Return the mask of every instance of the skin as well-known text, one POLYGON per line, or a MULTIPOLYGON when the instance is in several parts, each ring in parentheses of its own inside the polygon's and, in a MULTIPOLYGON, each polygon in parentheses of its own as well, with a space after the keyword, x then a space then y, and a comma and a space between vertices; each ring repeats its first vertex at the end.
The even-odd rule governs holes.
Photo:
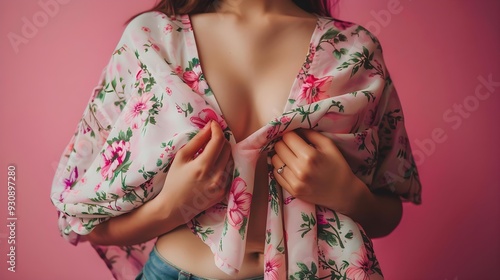
MULTIPOLYGON (((316 18, 295 6, 291 0, 235 0, 221 2, 217 7, 217 13, 198 14, 191 17, 204 74, 237 141, 242 140, 281 113, 294 79, 307 51, 311 33, 316 23, 316 18)), ((220 201, 227 193, 226 178, 227 174, 226 167, 230 160, 231 148, 217 122, 211 122, 178 152, 159 195, 134 211, 114 218, 96 227, 87 237, 92 243, 112 245, 127 245, 141 243, 159 236, 156 246, 162 256, 177 266, 201 277, 223 279, 236 279, 219 271, 213 262, 213 256, 209 248, 184 225, 192 217, 220 201), (192 198, 201 193, 206 201, 202 204, 192 198), (197 155, 201 147, 203 152, 197 155)), ((372 193, 365 184, 353 174, 345 159, 331 140, 320 133, 312 130, 297 130, 285 134, 275 146, 276 154, 272 158, 274 175, 282 187, 297 198, 329 208, 350 217, 361 225, 370 237, 382 237, 393 231, 399 223, 402 215, 401 201, 396 195, 372 193), (286 164, 282 174, 277 174, 277 169, 286 164)), ((245 259, 238 278, 245 278, 262 275, 266 208, 268 195, 266 155, 264 153, 257 162, 254 193, 251 207, 245 259)))

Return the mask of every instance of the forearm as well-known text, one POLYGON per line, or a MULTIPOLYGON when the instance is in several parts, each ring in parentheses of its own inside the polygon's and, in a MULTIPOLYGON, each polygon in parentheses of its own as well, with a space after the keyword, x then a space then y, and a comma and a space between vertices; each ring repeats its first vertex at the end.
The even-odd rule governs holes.
POLYGON ((353 187, 355 191, 352 194, 349 205, 342 213, 348 216, 361 225, 369 237, 374 238, 386 236, 392 232, 398 225, 402 216, 402 203, 399 197, 394 194, 376 194, 371 192, 366 185, 361 180, 357 179, 353 187))
POLYGON ((116 245, 121 246, 132 245, 142 243, 152 239, 170 231, 184 223, 179 215, 174 214, 171 208, 160 205, 161 201, 154 199, 128 213, 114 217, 103 223, 96 226, 92 232, 85 236, 90 242, 100 245, 116 245))

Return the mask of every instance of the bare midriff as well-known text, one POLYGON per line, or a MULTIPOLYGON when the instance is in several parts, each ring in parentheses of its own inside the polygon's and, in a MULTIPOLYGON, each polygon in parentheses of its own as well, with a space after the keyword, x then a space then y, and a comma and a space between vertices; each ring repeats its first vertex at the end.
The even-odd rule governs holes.
POLYGON ((215 266, 214 256, 210 249, 200 238, 193 234, 189 228, 185 225, 181 226, 170 232, 164 235, 160 236, 156 244, 158 252, 167 260, 179 268, 189 272, 194 275, 206 278, 221 279, 243 279, 263 275, 264 259, 263 254, 264 248, 268 193, 268 183, 266 158, 264 153, 257 164, 255 180, 255 187, 253 195, 248 228, 246 249, 242 267, 237 277, 226 274, 215 266))

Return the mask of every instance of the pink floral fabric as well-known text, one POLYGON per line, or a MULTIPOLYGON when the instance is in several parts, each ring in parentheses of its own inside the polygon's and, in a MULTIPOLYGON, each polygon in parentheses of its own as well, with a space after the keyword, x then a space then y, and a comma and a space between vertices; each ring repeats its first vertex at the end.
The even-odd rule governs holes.
MULTIPOLYGON (((176 152, 184 145, 210 120, 218 121, 232 147, 234 166, 228 180, 230 191, 225 199, 190 221, 187 226, 212 249, 215 264, 228 275, 235 275, 241 266, 244 255, 257 158, 263 152, 272 157, 274 144, 283 133, 299 128, 314 129, 331 138, 340 149, 355 174, 374 192, 394 192, 406 201, 420 204, 421 186, 404 125, 404 117, 398 97, 384 64, 380 45, 376 38, 361 26, 320 16, 310 42, 310 47, 298 72, 284 110, 280 115, 242 141, 236 141, 204 76, 197 51, 195 39, 188 14, 171 18, 159 12, 149 12, 136 17, 126 28, 90 99, 86 110, 63 156, 52 186, 51 198, 59 213, 59 227, 64 238, 75 245, 98 224, 139 207, 159 193, 176 152)), ((269 193, 267 219, 264 274, 266 279, 382 279, 382 274, 370 240, 358 224, 340 213, 296 199, 279 186, 272 174, 272 167, 269 160, 269 193)), ((155 240, 143 244, 123 247, 93 245, 117 279, 133 279, 142 267, 155 240)))

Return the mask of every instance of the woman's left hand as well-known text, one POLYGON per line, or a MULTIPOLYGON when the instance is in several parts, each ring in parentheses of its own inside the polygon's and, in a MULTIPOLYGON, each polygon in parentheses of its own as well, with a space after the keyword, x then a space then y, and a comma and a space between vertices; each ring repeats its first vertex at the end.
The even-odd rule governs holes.
POLYGON ((356 199, 360 193, 362 187, 366 188, 362 181, 354 175, 350 167, 341 153, 331 139, 313 130, 302 129, 285 133, 280 141, 275 144, 276 153, 272 158, 272 163, 274 167, 274 176, 279 184, 295 197, 311 203, 323 206, 347 215, 356 204, 356 199))

